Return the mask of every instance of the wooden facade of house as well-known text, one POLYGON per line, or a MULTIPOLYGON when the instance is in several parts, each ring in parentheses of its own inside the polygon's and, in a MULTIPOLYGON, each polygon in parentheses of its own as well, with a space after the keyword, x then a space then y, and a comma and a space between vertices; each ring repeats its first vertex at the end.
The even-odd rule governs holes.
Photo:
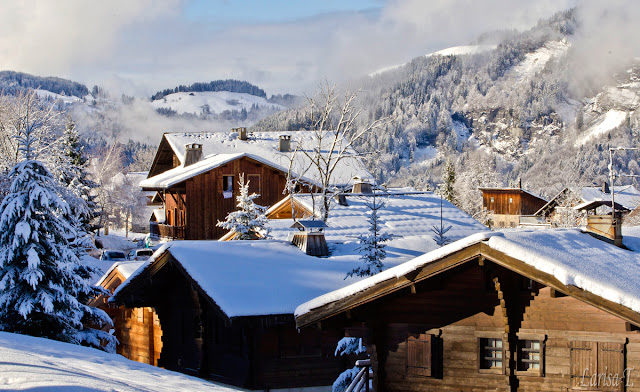
POLYGON ((165 252, 149 267, 129 282, 114 298, 117 304, 128 308, 147 307, 154 308, 162 326, 162 350, 157 365, 165 368, 216 381, 251 389, 295 388, 330 385, 346 366, 346 359, 334 357, 335 346, 342 335, 336 332, 308 329, 298 332, 293 314, 253 316, 228 318, 216 303, 186 271, 169 252, 165 252))
POLYGON ((483 210, 491 214, 493 227, 515 227, 519 225, 520 216, 534 215, 540 209, 547 204, 547 201, 528 192, 520 188, 479 188, 482 192, 483 202, 483 210))
POLYGON ((163 191, 165 204, 166 218, 165 224, 155 224, 157 233, 162 237, 177 239, 197 240, 218 239, 228 232, 217 226, 216 222, 224 220, 229 213, 237 209, 236 200, 239 190, 238 182, 240 175, 244 175, 245 184, 249 180, 249 192, 260 194, 258 198, 254 199, 255 203, 264 206, 274 205, 284 197, 283 193, 286 183, 286 173, 263 163, 247 157, 241 157, 188 179, 163 191))
POLYGON ((521 261, 478 243, 449 255, 398 278, 380 282, 356 294, 312 310, 296 318, 299 327, 344 331, 346 336, 364 337, 373 366, 375 391, 632 391, 640 391, 640 334, 640 314, 620 305, 573 286, 566 286, 550 275, 541 272, 521 261))
MULTIPOLYGON (((100 296, 93 301, 92 306, 96 306, 105 311, 113 319, 115 334, 118 340, 115 352, 132 360, 157 366, 162 348, 162 329, 157 315, 151 307, 126 308, 107 303, 107 298, 100 296)), ((118 286, 127 279, 117 268, 113 268, 100 284, 112 294, 118 286)))

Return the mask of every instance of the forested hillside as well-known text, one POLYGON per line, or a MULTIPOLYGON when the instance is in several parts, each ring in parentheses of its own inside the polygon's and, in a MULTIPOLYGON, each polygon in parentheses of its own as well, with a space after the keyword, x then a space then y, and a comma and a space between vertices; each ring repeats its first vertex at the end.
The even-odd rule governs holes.
POLYGON ((83 84, 69 80, 56 77, 44 77, 32 75, 23 72, 7 71, 0 71, 0 90, 9 94, 14 94, 21 90, 30 88, 33 89, 41 89, 62 95, 72 95, 81 98, 89 94, 88 88, 83 84))
MULTIPOLYGON (((608 146, 636 146, 638 142, 638 105, 640 68, 633 67, 633 59, 619 65, 619 72, 609 78, 581 79, 573 76, 582 66, 573 45, 580 23, 573 9, 557 14, 525 32, 505 32, 487 35, 474 44, 497 44, 496 49, 461 55, 432 55, 418 57, 407 64, 360 80, 354 89, 359 90, 359 105, 367 111, 360 121, 364 123, 383 117, 391 118, 389 125, 364 138, 358 147, 359 151, 369 153, 370 168, 377 181, 395 185, 412 185, 419 189, 434 189, 441 181, 444 163, 449 159, 455 163, 458 204, 470 213, 478 214, 480 200, 477 186, 507 186, 521 179, 524 186, 547 197, 552 196, 563 187, 602 181, 608 174, 608 146)), ((297 129, 309 127, 308 115, 303 108, 281 112, 257 123, 253 130, 297 129)), ((635 153, 618 153, 616 167, 640 172, 635 153)))

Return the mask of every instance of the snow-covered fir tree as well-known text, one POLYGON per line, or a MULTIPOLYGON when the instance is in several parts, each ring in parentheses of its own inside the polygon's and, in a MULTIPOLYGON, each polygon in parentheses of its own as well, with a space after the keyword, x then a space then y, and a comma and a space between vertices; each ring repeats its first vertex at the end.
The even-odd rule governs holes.
POLYGON ((443 200, 441 195, 440 206, 440 226, 434 225, 431 230, 434 234, 434 241, 441 247, 448 244, 452 242, 445 234, 453 227, 451 225, 445 226, 443 222, 443 205, 442 207, 443 200))
POLYGON ((217 226, 238 234, 233 239, 240 240, 251 240, 263 238, 267 238, 269 231, 267 227, 268 220, 265 214, 267 207, 262 206, 255 204, 253 200, 261 196, 255 193, 249 194, 249 181, 245 184, 244 179, 244 175, 240 175, 238 183, 239 185, 239 194, 236 198, 238 210, 229 213, 224 221, 218 221, 217 226))
POLYGON ((11 182, 9 193, 0 204, 0 330, 43 337, 73 343, 87 345, 111 351, 115 348, 115 337, 99 329, 106 325, 112 325, 112 321, 104 311, 87 305, 88 300, 106 292, 92 284, 89 278, 93 272, 91 268, 83 266, 71 247, 68 240, 78 238, 73 222, 68 220, 72 210, 61 195, 60 186, 42 163, 34 159, 33 146, 37 137, 29 129, 21 130, 18 138, 22 160, 14 166, 9 175, 11 182))
POLYGON ((55 171, 61 184, 67 187, 65 198, 71 209, 71 215, 81 225, 84 232, 88 232, 93 231, 94 227, 91 222, 99 213, 99 209, 92 191, 98 185, 88 177, 87 168, 87 159, 84 152, 84 148, 80 141, 80 137, 73 121, 68 120, 60 145, 61 150, 56 160, 55 171))
POLYGON ((351 272, 347 273, 347 277, 358 276, 371 276, 383 270, 383 261, 386 257, 385 242, 389 241, 392 237, 390 234, 381 232, 381 227, 378 219, 378 211, 385 207, 385 203, 377 199, 379 198, 375 195, 368 201, 365 204, 370 210, 368 221, 370 225, 369 230, 369 235, 361 235, 358 237, 360 246, 357 248, 361 254, 360 259, 364 262, 364 266, 354 268, 351 272))
POLYGON ((448 201, 454 204, 457 204, 457 197, 454 185, 456 181, 456 176, 455 167, 452 161, 449 158, 446 163, 442 177, 443 183, 440 185, 438 193, 448 201))
MULTIPOLYGON (((362 343, 362 339, 353 337, 343 337, 337 344, 334 356, 353 355, 358 355, 366 352, 366 348, 362 343)), ((333 384, 332 388, 332 392, 342 392, 346 390, 361 369, 355 366, 354 367, 346 370, 340 374, 333 384)))

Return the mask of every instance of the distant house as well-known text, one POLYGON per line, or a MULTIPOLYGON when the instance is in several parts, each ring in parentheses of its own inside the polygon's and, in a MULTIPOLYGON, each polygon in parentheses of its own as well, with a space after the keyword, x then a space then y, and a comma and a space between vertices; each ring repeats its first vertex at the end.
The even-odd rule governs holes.
MULTIPOLYGON (((295 308, 300 302, 342 287, 360 278, 345 279, 346 273, 363 264, 357 249, 358 234, 366 234, 368 209, 365 204, 372 194, 348 194, 332 211, 326 226, 322 225, 322 231, 332 252, 327 258, 307 256, 286 239, 293 230, 291 202, 299 206, 302 215, 314 212, 311 195, 295 195, 275 205, 270 209, 272 234, 275 239, 255 241, 173 241, 158 250, 154 258, 146 263, 117 289, 113 298, 115 304, 129 308, 152 307, 157 312, 162 332, 162 350, 158 362, 159 366, 251 389, 298 388, 316 386, 329 386, 347 365, 344 358, 334 357, 335 345, 343 334, 310 329, 297 332, 293 314, 295 308)), ((391 189, 377 196, 388 205, 380 213, 380 222, 384 231, 398 233, 388 245, 388 256, 384 263, 390 268, 427 251, 439 248, 428 231, 440 221, 440 198, 429 192, 391 189)), ((443 201, 442 218, 445 224, 453 226, 447 234, 453 241, 484 230, 483 226, 448 202, 443 201)))
MULTIPOLYGON (((614 193, 615 203, 620 205, 630 212, 640 205, 640 192, 632 185, 626 185, 624 186, 614 186, 614 193)), ((583 202, 604 201, 611 201, 611 194, 609 185, 605 183, 601 186, 589 186, 580 188, 578 193, 583 202)))
MULTIPOLYGON (((274 133, 259 133, 247 134, 246 129, 240 129, 239 132, 165 133, 162 138, 147 179, 139 183, 144 190, 159 192, 163 201, 165 214, 164 223, 157 219, 151 223, 151 232, 159 236, 172 239, 218 239, 227 232, 216 226, 217 221, 224 220, 227 214, 235 209, 239 176, 244 175, 245 181, 249 181, 249 191, 262 195, 254 201, 263 206, 274 205, 283 198, 289 169, 307 184, 303 189, 310 190, 320 183, 317 170, 309 169, 309 159, 299 152, 292 158, 297 143, 314 148, 314 133, 305 131, 274 133)), ((339 187, 350 186, 354 177, 371 177, 354 151, 350 150, 334 171, 332 186, 339 187)), ((327 145, 326 154, 332 151, 327 145)))
POLYGON ((296 310, 296 324, 303 330, 321 325, 324 332, 344 332, 348 336, 363 338, 370 357, 376 391, 575 391, 630 391, 640 384, 640 378, 634 371, 640 367, 640 254, 619 248, 573 228, 476 234, 336 291, 328 293, 301 305, 296 310))
POLYGON ((483 210, 490 215, 492 226, 497 228, 508 227, 515 227, 519 226, 521 217, 533 215, 547 203, 543 198, 521 188, 478 188, 482 193, 483 200, 482 205, 483 210))

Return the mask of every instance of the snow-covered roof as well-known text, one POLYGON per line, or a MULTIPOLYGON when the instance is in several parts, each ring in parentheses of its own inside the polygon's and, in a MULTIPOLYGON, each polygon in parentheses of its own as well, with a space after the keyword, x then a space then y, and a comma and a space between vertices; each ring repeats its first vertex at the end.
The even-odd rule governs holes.
MULTIPOLYGON (((615 202, 630 210, 635 209, 640 203, 640 192, 632 185, 625 186, 614 186, 615 202)), ((589 186, 591 187, 584 187, 580 189, 580 196, 584 202, 597 201, 610 201, 611 197, 610 193, 604 193, 601 187, 589 186)))
MULTIPOLYGON (((376 194, 377 203, 382 202, 386 205, 378 211, 378 221, 381 226, 381 232, 391 234, 398 239, 402 237, 420 244, 420 250, 425 253, 438 247, 433 240, 428 239, 433 236, 432 227, 440 226, 441 208, 441 197, 431 192, 417 192, 411 188, 397 188, 376 194), (423 236, 422 240, 409 238, 423 236)), ((368 219, 371 211, 366 204, 373 199, 372 194, 345 194, 348 206, 340 205, 333 199, 327 223, 327 228, 323 230, 327 241, 357 241, 358 235, 366 235, 370 226, 368 219)), ((457 240, 486 229, 486 227, 446 200, 442 200, 442 225, 452 227, 445 235, 452 241, 457 240)), ((291 231, 292 219, 274 220, 269 221, 272 237, 285 240, 291 231)), ((314 211, 314 203, 311 194, 297 194, 293 196, 298 203, 306 208, 308 212, 314 211)), ((288 197, 269 209, 266 215, 291 201, 288 197)), ((320 196, 315 196, 315 206, 316 216, 319 216, 320 196)))
MULTIPOLYGON (((165 133, 164 137, 182 164, 184 164, 186 151, 185 145, 193 143, 201 144, 203 160, 186 168, 180 167, 169 170, 170 174, 163 176, 165 173, 149 178, 140 184, 144 187, 161 187, 176 183, 243 156, 247 156, 286 172, 290 164, 290 157, 294 152, 279 152, 279 136, 284 135, 291 136, 290 145, 293 151, 297 145, 303 146, 305 151, 310 151, 319 146, 314 132, 306 131, 287 131, 285 132, 258 132, 249 134, 249 140, 240 140, 237 132, 165 133)), ((351 184, 354 177, 367 178, 372 177, 354 150, 349 148, 344 158, 338 163, 333 176, 333 185, 340 186, 351 184)), ((302 152, 297 151, 292 167, 292 171, 316 183, 320 183, 317 169, 313 168, 307 170, 310 161, 302 152)), ((334 155, 338 148, 331 149, 331 138, 328 132, 324 134, 321 150, 326 157, 331 151, 334 155)), ((339 146, 347 142, 343 141, 336 144, 339 146)))
POLYGON ((321 258, 306 255, 295 246, 283 241, 268 240, 219 242, 215 241, 175 241, 164 245, 137 271, 114 292, 114 297, 165 252, 169 252, 182 266, 189 275, 220 308, 229 317, 278 314, 291 314, 299 303, 344 286, 354 280, 345 280, 346 273, 361 264, 358 254, 321 258))
POLYGON ((574 229, 555 229, 551 230, 530 230, 480 233, 465 238, 339 290, 331 292, 300 305, 295 312, 297 317, 320 307, 351 296, 390 279, 396 279, 465 248, 483 242, 493 249, 527 264, 542 272, 553 276, 566 286, 575 286, 602 298, 629 308, 636 312, 640 312, 640 253, 622 249, 574 229))
POLYGON ((95 284, 97 286, 101 285, 113 271, 117 269, 121 273, 125 279, 128 279, 138 268, 144 264, 144 261, 122 261, 113 263, 112 265, 95 284))
POLYGON ((105 392, 119 391, 126 392, 140 392, 155 391, 159 392, 194 391, 230 392, 246 390, 205 380, 127 359, 118 354, 111 354, 88 347, 41 338, 5 332, 0 332, 0 373, 2 377, 1 390, 42 391, 82 391, 105 392))
POLYGON ((155 217, 157 223, 165 223, 165 219, 166 219, 165 215, 165 211, 163 207, 159 207, 161 208, 157 208, 153 209, 152 214, 153 217, 155 217))

